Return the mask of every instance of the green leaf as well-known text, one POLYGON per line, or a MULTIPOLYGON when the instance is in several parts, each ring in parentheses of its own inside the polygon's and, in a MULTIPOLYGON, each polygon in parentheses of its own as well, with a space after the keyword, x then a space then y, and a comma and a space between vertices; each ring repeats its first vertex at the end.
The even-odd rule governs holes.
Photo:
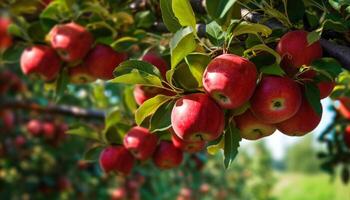
POLYGON ((25 36, 23 36, 23 32, 22 28, 17 25, 13 23, 11 23, 8 28, 7 31, 10 35, 22 38, 25 36))
POLYGON ((99 137, 99 135, 95 130, 88 126, 84 124, 80 123, 77 124, 73 126, 75 127, 70 128, 66 133, 72 135, 76 135, 84 138, 96 140, 100 140, 99 137))
POLYGON ((136 26, 139 28, 148 28, 152 26, 156 20, 156 18, 152 12, 148 10, 146 11, 137 12, 136 17, 135 15, 136 26))
POLYGON ((323 72, 325 72, 334 79, 342 72, 342 68, 340 63, 336 60, 334 58, 324 57, 323 57, 312 62, 311 67, 322 73, 323 72))
POLYGON ((208 37, 211 42, 212 43, 217 46, 221 46, 222 45, 224 41, 224 37, 225 35, 221 27, 216 21, 213 21, 207 25, 206 28, 206 33, 208 37))
POLYGON ((148 129, 152 132, 164 131, 170 128, 171 126, 171 113, 174 106, 174 101, 169 101, 171 102, 165 103, 157 109, 157 110, 152 116, 150 120, 150 129, 148 129))
POLYGON ((207 151, 210 155, 214 155, 218 153, 221 149, 224 149, 225 143, 225 138, 221 136, 221 137, 214 141, 209 143, 207 147, 207 151))
POLYGON ((105 126, 108 127, 112 126, 118 123, 122 120, 123 120, 123 116, 121 110, 117 107, 115 107, 108 111, 108 112, 105 118, 105 126))
POLYGON ((293 23, 295 23, 303 19, 303 17, 305 13, 305 6, 303 2, 303 0, 287 0, 287 12, 289 20, 293 23))
POLYGON ((130 47, 138 42, 138 39, 133 37, 131 37, 125 36, 127 37, 122 37, 116 40, 116 41, 111 44, 111 47, 115 50, 121 52, 128 50, 130 47))
POLYGON ((196 22, 195 15, 193 11, 190 3, 189 0, 172 0, 172 9, 175 16, 178 19, 180 24, 184 27, 189 26, 195 31, 196 29, 196 22))
POLYGON ((265 51, 269 53, 275 57, 277 65, 278 64, 281 62, 281 58, 279 54, 277 52, 266 45, 264 44, 258 44, 260 45, 256 45, 244 51, 244 55, 246 56, 250 53, 253 53, 254 56, 256 53, 256 51, 265 51))
POLYGON ((319 41, 320 37, 321 39, 321 32, 318 32, 314 31, 309 33, 308 32, 307 39, 308 45, 311 45, 316 42, 319 41))
POLYGON ((270 75, 274 75, 281 76, 285 75, 285 73, 282 68, 278 64, 274 63, 274 64, 268 66, 264 66, 259 69, 261 73, 270 75))
POLYGON ((330 19, 326 19, 326 21, 325 19, 321 25, 321 29, 324 30, 331 30, 339 32, 347 32, 348 30, 348 29, 344 20, 340 19, 338 20, 337 18, 336 20, 330 19))
POLYGON ((264 25, 260 24, 251 23, 245 22, 241 22, 243 23, 239 23, 234 29, 232 36, 235 37, 239 35, 246 34, 253 34, 257 35, 261 34, 262 36, 267 37, 272 34, 272 29, 264 25))
POLYGON ((196 46, 196 43, 193 31, 194 30, 190 27, 186 27, 176 32, 174 36, 172 38, 170 42, 171 58, 171 67, 172 69, 176 67, 176 65, 180 63, 182 59, 195 50, 196 46))
POLYGON ((223 18, 234 4, 237 0, 207 0, 206 3, 206 7, 209 14, 211 16, 215 19, 219 18, 223 18))
POLYGON ((192 91, 196 90, 199 86, 199 83, 192 74, 189 68, 188 64, 184 63, 186 62, 181 62, 176 68, 175 72, 173 76, 174 79, 179 86, 187 91, 192 91))
POLYGON ((322 106, 320 100, 320 92, 317 86, 313 83, 305 83, 305 96, 309 103, 317 114, 320 115, 322 115, 322 106))
POLYGON ((172 9, 172 0, 160 0, 160 5, 162 14, 162 18, 164 23, 165 24, 169 31, 174 32, 179 31, 177 30, 181 29, 181 26, 178 20, 175 16, 172 9))
POLYGON ((151 115, 155 113, 160 106, 165 103, 171 99, 171 97, 163 95, 158 95, 146 101, 136 110, 135 115, 135 120, 138 125, 140 125, 144 120, 146 118, 151 115))
POLYGON ((224 134, 225 139, 224 152, 224 164, 226 169, 228 169, 228 168, 235 158, 238 153, 239 143, 242 139, 239 133, 239 129, 238 129, 231 123, 230 122, 224 134))
POLYGON ((93 147, 89 149, 85 152, 83 156, 83 160, 91 162, 95 162, 98 161, 99 157, 100 154, 103 149, 103 147, 101 146, 97 146, 93 147))
POLYGON ((201 87, 203 83, 202 84, 202 80, 203 74, 207 66, 211 60, 211 59, 208 55, 200 53, 192 53, 192 54, 187 55, 185 60, 188 65, 191 72, 194 77, 197 81, 198 85, 198 87, 201 87))
POLYGON ((160 73, 157 67, 156 67, 149 63, 143 61, 135 60, 129 60, 120 64, 114 71, 114 76, 117 78, 112 79, 111 82, 114 83, 136 84, 140 84, 149 86, 153 86, 162 87, 162 82, 160 73))
POLYGON ((68 69, 63 69, 59 75, 57 80, 56 83, 55 98, 57 102, 62 96, 66 89, 69 82, 69 76, 67 70, 68 69))
POLYGON ((137 107, 136 101, 135 101, 133 93, 134 89, 134 87, 129 87, 125 89, 123 95, 122 94, 123 102, 124 104, 127 109, 132 113, 134 113, 136 111, 137 107))

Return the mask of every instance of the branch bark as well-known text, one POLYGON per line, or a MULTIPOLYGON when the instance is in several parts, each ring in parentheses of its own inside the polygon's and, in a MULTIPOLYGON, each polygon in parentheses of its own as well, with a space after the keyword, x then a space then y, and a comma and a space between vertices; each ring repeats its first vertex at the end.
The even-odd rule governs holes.
POLYGON ((77 118, 92 119, 104 120, 105 116, 105 114, 103 111, 90 109, 85 109, 78 107, 74 106, 60 105, 54 105, 42 106, 36 103, 28 101, 14 101, 10 100, 12 101, 4 101, 0 103, 0 109, 25 110, 34 111, 40 113, 45 113, 63 115, 77 117, 77 118))

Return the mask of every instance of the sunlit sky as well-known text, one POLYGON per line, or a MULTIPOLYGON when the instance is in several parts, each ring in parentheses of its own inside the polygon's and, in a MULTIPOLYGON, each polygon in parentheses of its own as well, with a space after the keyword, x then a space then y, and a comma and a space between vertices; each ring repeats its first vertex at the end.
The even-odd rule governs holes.
MULTIPOLYGON (((266 138, 262 139, 262 141, 266 142, 267 147, 269 148, 275 160, 281 160, 284 156, 289 146, 301 140, 305 137, 293 137, 287 136, 277 131, 272 135, 266 138)), ((322 118, 321 122, 313 133, 309 133, 313 135, 314 140, 316 140, 317 136, 326 128, 328 124, 330 124, 332 119, 335 114, 335 113, 330 110, 329 108, 332 103, 332 101, 328 98, 323 100, 322 101, 323 111, 322 118)), ((245 148, 249 148, 249 146, 254 144, 257 141, 250 141, 244 140, 241 142, 241 146, 245 148)))

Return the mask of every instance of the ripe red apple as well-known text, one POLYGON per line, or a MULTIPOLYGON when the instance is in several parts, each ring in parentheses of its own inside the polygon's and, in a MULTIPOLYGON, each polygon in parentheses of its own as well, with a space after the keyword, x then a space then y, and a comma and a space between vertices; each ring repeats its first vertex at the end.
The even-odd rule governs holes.
POLYGON ((315 60, 322 57, 322 48, 319 41, 314 42, 310 45, 308 44, 307 39, 308 32, 301 30, 291 31, 287 33, 282 37, 277 46, 276 50, 282 58, 282 66, 286 69, 287 73, 289 71, 293 73, 299 68, 303 65, 309 65, 315 60))
POLYGON ((34 74, 41 76, 44 80, 49 81, 53 80, 58 74, 60 70, 61 61, 55 51, 51 48, 47 46, 41 45, 34 45, 36 46, 29 47, 24 50, 22 54, 20 59, 20 63, 22 71, 25 75, 34 74))
POLYGON ((350 148, 350 126, 349 124, 346 128, 345 132, 344 133, 344 142, 347 147, 350 148))
POLYGON ((174 133, 171 130, 172 134, 172 142, 174 145, 176 147, 180 149, 185 152, 192 153, 194 153, 199 152, 203 150, 207 142, 203 141, 189 142, 185 141, 180 138, 174 133))
POLYGON ((112 171, 116 173, 119 173, 123 175, 129 175, 134 165, 135 160, 132 154, 123 146, 111 146, 106 148, 101 152, 99 160, 100 167, 104 170, 103 171, 107 173, 112 171))
POLYGON ((165 80, 166 76, 166 73, 168 64, 166 62, 163 58, 156 54, 149 52, 151 53, 146 53, 142 58, 142 60, 151 64, 157 67, 161 73, 161 74, 165 80))
POLYGON ((318 88, 320 92, 320 98, 323 99, 329 96, 332 92, 335 86, 335 82, 331 81, 326 81, 322 82, 319 82, 317 85, 318 88))
POLYGON ((111 200, 127 200, 127 190, 126 192, 125 188, 121 187, 121 188, 114 189, 111 193, 111 200))
POLYGON ((12 44, 13 43, 12 38, 8 32, 7 30, 11 23, 11 20, 8 18, 0 17, 0 51, 5 49, 9 48, 12 44))
POLYGON ((265 123, 278 123, 288 119, 294 115, 298 110, 300 106, 302 97, 300 88, 296 82, 291 79, 286 77, 272 76, 265 76, 258 85, 251 100, 251 109, 254 115, 265 123))
POLYGON ((24 144, 25 146, 26 140, 26 138, 22 135, 20 135, 16 137, 15 140, 15 144, 17 148, 21 148, 24 144))
POLYGON ((1 110, 0 113, 0 122, 1 128, 8 131, 9 130, 13 129, 15 124, 15 117, 14 113, 10 110, 1 110))
POLYGON ((287 135, 292 136, 302 136, 310 132, 316 128, 320 121, 322 115, 318 115, 314 110, 305 97, 302 97, 302 102, 298 111, 294 116, 280 123, 276 124, 277 129, 281 132, 287 135))
POLYGON ((83 59, 90 49, 94 41, 92 34, 82 26, 74 22, 64 24, 60 24, 53 27, 49 33, 48 37, 50 41, 51 46, 57 51, 61 58, 63 60, 67 62, 75 62, 83 59))
POLYGON ((192 189, 187 187, 183 187, 185 188, 181 188, 181 189, 176 200, 190 200, 194 199, 192 189))
POLYGON ((204 140, 205 141, 211 141, 216 139, 222 134, 224 127, 225 123, 224 118, 224 114, 220 107, 211 99, 209 95, 201 93, 197 93, 184 96, 175 102, 171 115, 171 121, 172 127, 177 136, 186 141, 193 142, 204 140))
POLYGON ((55 136, 56 129, 55 125, 51 122, 44 122, 42 125, 42 130, 43 136, 47 139, 53 139, 55 136))
POLYGON ((64 176, 62 176, 58 179, 57 184, 59 191, 66 191, 71 189, 72 188, 72 184, 69 178, 64 176))
POLYGON ((180 165, 183 159, 183 153, 180 149, 175 147, 172 142, 165 141, 161 141, 153 155, 153 161, 156 166, 161 169, 169 169, 177 167, 180 165))
POLYGON ((205 90, 211 97, 215 99, 218 104, 223 108, 228 109, 232 109, 237 108, 241 106, 250 99, 253 94, 254 90, 256 86, 257 78, 257 71, 256 67, 253 63, 246 59, 232 54, 223 54, 213 59, 208 65, 204 73, 203 78, 203 85, 205 90))
POLYGON ((135 100, 138 105, 142 105, 145 101, 156 96, 156 95, 161 94, 169 96, 174 96, 176 93, 173 92, 168 90, 156 87, 153 87, 145 86, 137 84, 138 85, 135 85, 133 93, 134 97, 135 100))
POLYGON ((142 127, 136 126, 135 126, 128 131, 124 138, 123 143, 126 149, 128 149, 135 157, 136 158, 144 161, 151 157, 155 150, 157 146, 158 141, 158 137, 154 134, 150 133, 148 129, 142 127))
POLYGON ((39 120, 32 119, 34 120, 30 120, 27 124, 27 131, 33 136, 37 136, 41 134, 43 129, 42 124, 39 120))
POLYGON ((265 123, 254 116, 252 112, 248 109, 246 112, 241 115, 235 117, 234 120, 236 124, 236 126, 240 131, 242 138, 249 140, 255 140, 259 139, 263 137, 267 137, 275 132, 276 128, 274 125, 265 123))
POLYGON ((119 53, 115 51, 109 46, 102 44, 97 44, 88 54, 85 59, 83 65, 85 65, 89 70, 92 76, 93 76, 100 79, 107 80, 112 79, 113 77, 113 72, 114 70, 119 64, 127 59, 127 54, 125 53, 119 53))
POLYGON ((97 79, 93 76, 92 76, 89 70, 86 66, 82 65, 77 65, 79 66, 71 67, 68 69, 69 79, 71 83, 78 84, 83 84, 93 82, 97 79))

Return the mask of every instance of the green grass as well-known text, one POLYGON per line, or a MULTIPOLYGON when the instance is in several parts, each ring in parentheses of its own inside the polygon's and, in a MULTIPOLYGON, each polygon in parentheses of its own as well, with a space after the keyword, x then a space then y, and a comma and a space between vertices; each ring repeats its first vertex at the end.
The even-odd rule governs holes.
POLYGON ((325 174, 306 175, 304 174, 283 174, 278 177, 278 181, 273 191, 274 196, 279 200, 350 200, 350 185, 343 185, 338 178, 333 182, 331 181, 329 176, 325 174))

